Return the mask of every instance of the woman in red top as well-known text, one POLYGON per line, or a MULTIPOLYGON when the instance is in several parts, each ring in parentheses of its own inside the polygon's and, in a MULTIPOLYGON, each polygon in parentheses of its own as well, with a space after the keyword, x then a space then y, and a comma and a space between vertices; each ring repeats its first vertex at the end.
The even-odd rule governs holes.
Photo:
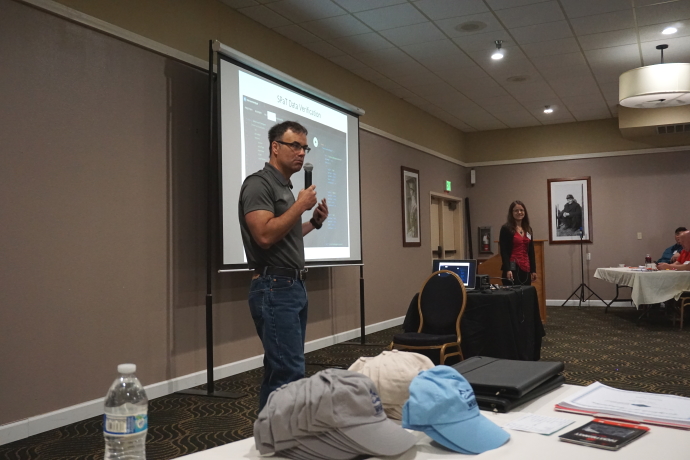
POLYGON ((516 200, 510 204, 507 223, 502 226, 499 237, 499 243, 502 260, 502 267, 504 284, 530 285, 536 278, 536 264, 535 260, 532 230, 525 205, 520 201, 516 200))

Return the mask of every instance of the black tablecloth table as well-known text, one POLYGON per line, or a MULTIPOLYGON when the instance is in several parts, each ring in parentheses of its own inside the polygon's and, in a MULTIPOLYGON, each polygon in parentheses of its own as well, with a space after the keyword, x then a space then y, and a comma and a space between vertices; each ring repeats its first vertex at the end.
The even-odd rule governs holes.
MULTIPOLYGON (((507 359, 536 361, 540 359, 540 353, 542 338, 545 334, 539 313, 539 308, 536 289, 531 286, 521 286, 495 290, 475 291, 468 292, 466 309, 461 320, 461 344, 464 358, 475 356, 484 356, 507 359)), ((404 331, 418 331, 419 321, 416 295, 409 307, 403 326, 404 331)))

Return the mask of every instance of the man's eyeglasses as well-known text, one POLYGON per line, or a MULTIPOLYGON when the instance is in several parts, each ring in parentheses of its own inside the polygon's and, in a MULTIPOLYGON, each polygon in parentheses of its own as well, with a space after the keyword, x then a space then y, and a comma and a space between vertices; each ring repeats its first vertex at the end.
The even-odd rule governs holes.
POLYGON ((309 153, 311 149, 308 145, 303 145, 298 142, 287 143, 285 142, 276 140, 277 143, 290 147, 293 151, 298 152, 303 149, 305 152, 305 154, 309 153))

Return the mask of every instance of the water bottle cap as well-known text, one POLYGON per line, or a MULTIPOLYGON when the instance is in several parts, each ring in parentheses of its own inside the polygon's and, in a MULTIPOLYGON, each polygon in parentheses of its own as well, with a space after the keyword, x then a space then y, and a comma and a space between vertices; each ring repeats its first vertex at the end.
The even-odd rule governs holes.
POLYGON ((117 369, 119 374, 132 374, 136 372, 136 364, 127 363, 125 364, 119 364, 117 369))

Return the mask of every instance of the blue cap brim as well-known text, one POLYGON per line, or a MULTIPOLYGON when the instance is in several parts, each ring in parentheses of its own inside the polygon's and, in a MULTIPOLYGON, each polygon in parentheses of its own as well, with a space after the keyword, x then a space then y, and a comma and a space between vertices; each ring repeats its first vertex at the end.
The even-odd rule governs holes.
MULTIPOLYGON (((480 415, 464 421, 446 424, 434 424, 433 429, 447 441, 456 447, 459 452, 466 451, 470 453, 477 454, 500 447, 510 439, 510 434, 480 414, 480 415)), ((434 439, 439 443, 443 444, 440 440, 434 439)))
POLYGON ((436 442, 440 444, 444 447, 453 451, 465 454, 471 455, 475 453, 461 448, 450 441, 438 432, 433 428, 433 427, 429 426, 424 428, 423 432, 436 442))

